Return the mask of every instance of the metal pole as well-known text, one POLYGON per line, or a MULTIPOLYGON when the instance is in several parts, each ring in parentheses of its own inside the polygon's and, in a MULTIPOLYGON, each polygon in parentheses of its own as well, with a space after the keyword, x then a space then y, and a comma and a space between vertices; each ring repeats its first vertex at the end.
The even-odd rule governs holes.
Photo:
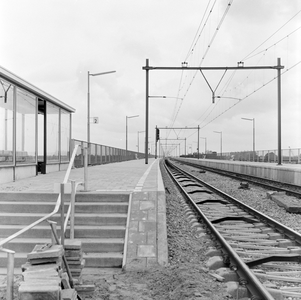
POLYGON ((126 115, 126 161, 128 158, 128 142, 127 138, 128 140, 128 135, 127 130, 128 132, 128 127, 127 122, 128 118, 126 115))
POLYGON ((278 165, 281 165, 282 163, 281 143, 281 60, 279 57, 277 60, 278 64, 277 67, 278 67, 277 71, 278 93, 278 165))
POLYGON ((139 132, 138 130, 138 136, 137 147, 137 151, 139 154, 139 132))
MULTIPOLYGON (((53 230, 51 230, 51 235, 52 245, 56 245, 57 244, 56 239, 53 233, 53 230)), ((53 227, 54 231, 57 232, 57 224, 58 223, 54 222, 53 227)), ((53 221, 47 220, 48 222, 52 222, 53 221)))
POLYGON ((156 137, 157 131, 157 127, 156 125, 155 132, 155 159, 157 159, 157 135, 156 137))
POLYGON ((65 246, 64 245, 64 184, 60 184, 61 203, 61 222, 60 226, 61 230, 61 245, 65 246))
POLYGON ((71 180, 71 206, 70 223, 70 239, 74 239, 74 235, 75 217, 75 180, 71 180))
POLYGON ((221 130, 221 159, 223 156, 223 133, 221 130))
POLYGON ((87 147, 85 147, 84 150, 84 191, 88 191, 88 162, 87 147))
POLYGON ((147 58, 146 61, 146 68, 147 66, 146 73, 146 114, 145 121, 146 119, 145 128, 145 164, 148 164, 148 125, 149 119, 148 121, 149 115, 148 117, 149 111, 149 72, 148 68, 149 64, 149 60, 147 58))
POLYGON ((185 157, 186 155, 186 137, 185 139, 185 157))
POLYGON ((14 281, 14 256, 15 252, 7 249, 7 251, 6 249, 8 259, 7 266, 7 290, 6 294, 7 300, 12 300, 14 299, 13 295, 14 281))
POLYGON ((199 158, 199 135, 200 127, 198 124, 198 160, 199 158))
POLYGON ((90 110, 90 86, 89 88, 90 84, 89 80, 90 76, 90 72, 88 70, 88 85, 87 102, 87 139, 88 145, 89 147, 90 139, 90 110))
POLYGON ((253 118, 253 162, 255 162, 255 118, 253 118))

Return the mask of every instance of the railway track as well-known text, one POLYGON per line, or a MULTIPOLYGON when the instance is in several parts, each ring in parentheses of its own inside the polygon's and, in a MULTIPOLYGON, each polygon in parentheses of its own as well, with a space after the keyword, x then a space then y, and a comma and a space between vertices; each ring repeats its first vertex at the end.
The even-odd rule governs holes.
POLYGON ((228 268, 224 273, 225 278, 234 271, 239 284, 247 288, 249 299, 285 299, 289 300, 301 299, 301 235, 295 231, 285 226, 234 198, 226 194, 176 166, 167 160, 165 164, 166 169, 184 196, 196 217, 213 237, 218 246, 218 250, 212 250, 212 256, 218 254, 224 265, 228 268))
POLYGON ((265 188, 284 192, 290 195, 294 196, 298 198, 301 198, 301 191, 300 186, 286 183, 282 183, 274 181, 269 179, 263 178, 259 178, 255 176, 250 175, 246 175, 230 171, 216 169, 205 166, 201 166, 192 162, 190 162, 179 160, 175 160, 176 162, 181 164, 190 166, 199 169, 205 170, 214 173, 232 178, 236 180, 245 181, 265 188))

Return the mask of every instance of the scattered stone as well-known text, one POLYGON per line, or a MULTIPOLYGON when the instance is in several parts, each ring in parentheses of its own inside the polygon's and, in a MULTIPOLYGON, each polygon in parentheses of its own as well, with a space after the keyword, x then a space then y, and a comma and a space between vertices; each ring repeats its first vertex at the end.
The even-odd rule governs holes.
POLYGON ((249 189, 249 183, 247 182, 241 182, 240 185, 239 189, 249 189))

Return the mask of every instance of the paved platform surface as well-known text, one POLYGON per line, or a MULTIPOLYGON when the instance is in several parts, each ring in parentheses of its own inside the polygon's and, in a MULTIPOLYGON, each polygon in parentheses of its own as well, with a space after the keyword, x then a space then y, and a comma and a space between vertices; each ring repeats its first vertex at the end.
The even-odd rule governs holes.
MULTIPOLYGON (((162 265, 166 264, 168 259, 167 250, 166 216, 165 197, 165 193, 159 166, 159 159, 150 159, 147 165, 144 160, 136 160, 88 167, 88 186, 87 190, 91 192, 110 193, 125 193, 130 194, 130 204, 129 209, 130 213, 127 225, 128 229, 126 238, 127 242, 127 246, 125 252, 124 265, 125 269, 143 269, 157 263, 162 265)), ((63 182, 66 171, 61 171, 24 179, 14 182, 0 184, 0 192, 53 192, 55 184, 63 182)), ((84 169, 80 168, 71 170, 69 179, 84 182, 84 169)), ((82 192, 84 187, 79 187, 77 191, 82 192)))

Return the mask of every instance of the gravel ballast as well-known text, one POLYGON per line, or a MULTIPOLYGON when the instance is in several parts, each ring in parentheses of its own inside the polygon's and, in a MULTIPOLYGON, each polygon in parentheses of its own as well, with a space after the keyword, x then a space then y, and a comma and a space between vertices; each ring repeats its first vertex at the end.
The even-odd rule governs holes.
MULTIPOLYGON (((192 226, 184 212, 186 207, 180 194, 162 167, 161 169, 166 192, 166 210, 169 264, 165 267, 160 266, 144 271, 136 272, 132 271, 124 272, 115 270, 104 274, 93 275, 89 277, 90 282, 95 283, 95 290, 93 294, 82 297, 83 299, 112 300, 123 299, 130 300, 163 300, 167 299, 178 300, 186 299, 217 300, 233 299, 226 290, 226 284, 217 280, 206 266, 208 259, 206 253, 213 245, 209 238, 200 233, 192 226)), ((301 231, 301 221, 300 215, 287 212, 267 197, 267 190, 251 185, 249 190, 239 188, 241 182, 208 172, 200 174, 198 169, 182 165, 185 169, 192 170, 194 175, 199 177, 210 184, 220 189, 250 206, 264 213, 285 225, 299 232, 301 231)), ((0 278, 0 300, 5 299, 5 278, 0 278)))

